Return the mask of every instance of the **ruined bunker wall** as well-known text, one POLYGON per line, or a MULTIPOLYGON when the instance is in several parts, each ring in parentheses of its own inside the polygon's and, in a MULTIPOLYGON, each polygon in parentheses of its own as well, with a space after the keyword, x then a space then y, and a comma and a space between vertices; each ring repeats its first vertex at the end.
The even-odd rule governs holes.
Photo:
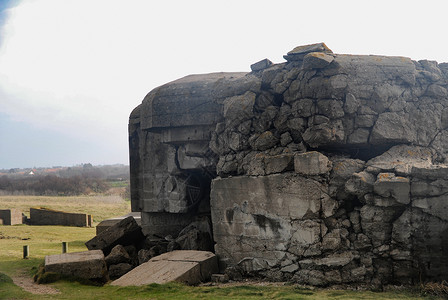
POLYGON ((23 222, 23 215, 21 211, 17 209, 4 209, 0 210, 0 224, 3 225, 13 225, 22 224, 23 222))
POLYGON ((211 180, 216 176, 217 155, 209 148, 210 137, 217 123, 222 120, 222 99, 229 96, 238 95, 252 89, 258 89, 259 81, 257 77, 243 73, 216 73, 204 75, 191 75, 160 87, 150 92, 139 106, 132 112, 129 123, 129 132, 132 206, 133 211, 142 211, 142 224, 145 235, 164 236, 168 235, 177 236, 180 230, 193 221, 195 216, 210 215, 209 197, 211 180))
POLYGON ((92 223, 93 219, 91 215, 79 213, 70 213, 41 208, 30 208, 30 223, 33 225, 54 225, 69 226, 88 227, 92 227, 92 223))
POLYGON ((216 253, 230 266, 243 273, 267 277, 273 280, 286 280, 315 285, 322 285, 346 283, 367 283, 377 285, 387 283, 416 283, 423 279, 446 279, 448 216, 445 182, 448 167, 424 168, 412 167, 407 174, 397 172, 397 168, 412 166, 416 161, 409 162, 409 157, 425 154, 416 152, 416 148, 411 146, 396 146, 386 153, 394 161, 382 162, 380 167, 372 161, 366 163, 358 159, 342 158, 329 158, 317 152, 298 153, 293 160, 294 170, 263 176, 238 176, 215 179, 213 183, 211 201, 216 253))
POLYGON ((324 285, 343 282, 382 283, 393 282, 410 283, 419 277, 433 279, 447 278, 446 236, 448 211, 445 187, 448 137, 448 119, 447 64, 425 61, 416 62, 402 57, 336 55, 323 44, 296 47, 285 56, 286 63, 275 65, 266 60, 253 65, 251 74, 223 73, 189 76, 161 87, 149 93, 130 121, 130 135, 135 143, 131 143, 131 176, 133 209, 142 210, 142 223, 163 223, 162 213, 188 224, 189 217, 201 211, 186 209, 185 186, 172 184, 187 173, 203 171, 211 177, 211 207, 202 212, 211 213, 217 254, 234 271, 280 280, 288 280, 316 285, 324 285))

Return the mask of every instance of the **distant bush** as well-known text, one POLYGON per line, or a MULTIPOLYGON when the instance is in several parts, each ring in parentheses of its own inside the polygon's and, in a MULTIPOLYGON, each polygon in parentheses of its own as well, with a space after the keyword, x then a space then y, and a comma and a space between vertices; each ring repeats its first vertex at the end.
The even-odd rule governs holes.
POLYGON ((124 199, 128 201, 132 200, 131 199, 130 184, 128 183, 125 188, 125 189, 120 196, 124 199))
POLYGON ((106 180, 128 180, 130 176, 129 175, 129 167, 124 165, 115 165, 97 166, 93 166, 90 164, 83 164, 85 165, 75 167, 71 167, 63 169, 58 172, 58 176, 63 177, 70 177, 79 176, 91 178, 100 178, 106 180))
POLYGON ((66 178, 53 175, 46 175, 44 176, 36 176, 24 178, 12 179, 5 176, 0 177, 0 189, 7 193, 14 194, 18 193, 28 195, 60 195, 66 196, 105 192, 110 186, 103 180, 95 177, 79 176, 68 177, 66 178))

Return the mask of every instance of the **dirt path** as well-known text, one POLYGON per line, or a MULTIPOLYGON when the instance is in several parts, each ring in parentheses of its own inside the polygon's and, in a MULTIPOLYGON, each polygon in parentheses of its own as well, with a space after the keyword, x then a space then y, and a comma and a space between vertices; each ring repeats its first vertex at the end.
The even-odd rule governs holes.
POLYGON ((25 274, 20 274, 17 276, 12 277, 14 284, 20 287, 26 291, 31 293, 34 294, 60 294, 60 291, 50 286, 41 284, 38 284, 33 281, 33 279, 25 274))

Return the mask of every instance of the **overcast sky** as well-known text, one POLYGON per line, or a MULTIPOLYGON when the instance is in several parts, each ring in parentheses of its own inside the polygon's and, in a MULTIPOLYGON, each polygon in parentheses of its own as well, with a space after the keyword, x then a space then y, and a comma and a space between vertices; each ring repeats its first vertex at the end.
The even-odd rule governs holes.
POLYGON ((101 164, 128 163, 127 125, 130 112, 139 104, 150 90, 162 84, 190 74, 230 71, 250 71, 251 64, 265 58, 277 63, 284 62, 282 56, 298 45, 323 42, 336 53, 391 55, 406 56, 416 60, 425 59, 448 62, 448 41, 446 34, 447 1, 399 1, 348 1, 322 0, 318 1, 280 0, 270 1, 252 0, 201 1, 101 0, 0 0, 0 168, 68 166, 83 163, 101 164))

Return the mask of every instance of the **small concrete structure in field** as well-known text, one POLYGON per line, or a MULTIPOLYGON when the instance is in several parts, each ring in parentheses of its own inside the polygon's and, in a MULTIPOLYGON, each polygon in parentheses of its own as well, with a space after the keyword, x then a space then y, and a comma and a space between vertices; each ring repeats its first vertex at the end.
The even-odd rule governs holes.
POLYGON ((218 263, 217 258, 213 253, 206 251, 180 250, 166 253, 153 258, 147 262, 140 265, 131 271, 111 283, 111 285, 120 286, 137 286, 155 283, 161 284, 174 281, 192 285, 207 281, 211 278, 211 274, 217 273, 218 269, 218 263))
POLYGON ((56 225, 67 226, 88 227, 92 227, 93 218, 92 215, 80 213, 71 213, 43 208, 30 208, 30 221, 31 225, 56 225))
POLYGON ((50 255, 45 257, 45 272, 52 272, 65 275, 89 279, 98 279, 106 281, 108 280, 108 274, 104 255, 101 250, 93 250, 82 252, 68 253, 56 255, 50 255))
POLYGON ((1 210, 0 211, 0 224, 5 225, 12 225, 23 224, 23 216, 21 211, 17 209, 3 209, 1 210))
POLYGON ((123 216, 107 219, 100 222, 96 227, 96 234, 98 234, 110 227, 116 224, 122 220, 130 216, 132 216, 140 227, 141 225, 141 212, 132 212, 123 216))

